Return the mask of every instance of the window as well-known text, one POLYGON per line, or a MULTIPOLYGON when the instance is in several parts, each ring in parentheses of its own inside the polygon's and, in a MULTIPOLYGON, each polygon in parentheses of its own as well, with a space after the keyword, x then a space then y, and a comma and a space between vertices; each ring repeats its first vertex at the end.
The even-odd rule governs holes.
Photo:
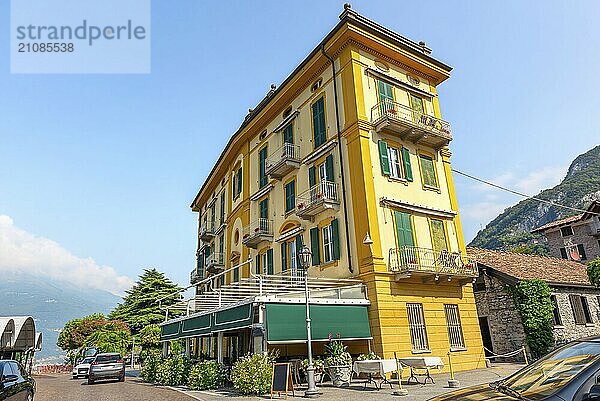
POLYGON ((577 250, 579 254, 580 260, 586 260, 587 258, 586 251, 585 253, 585 248, 583 244, 578 244, 577 246, 577 250))
POLYGON ((283 130, 283 140, 284 144, 289 143, 289 144, 293 144, 294 143, 293 130, 293 123, 289 123, 283 130))
POLYGON ((411 215, 408 213, 396 211, 394 213, 395 220, 396 234, 396 239, 399 250, 406 246, 414 247, 414 239, 413 232, 411 215))
POLYGON ((266 274, 270 275, 274 274, 273 263, 273 250, 270 248, 263 253, 258 254, 256 257, 256 270, 257 274, 266 274))
POLYGON ((480 271, 479 275, 476 279, 473 285, 473 291, 476 292, 482 292, 486 291, 486 284, 484 274, 480 271))
POLYGON ((268 178, 265 171, 266 167, 267 150, 266 146, 259 150, 259 187, 261 188, 265 186, 268 182, 268 178))
POLYGON ((215 227, 216 213, 216 203, 213 202, 213 203, 210 209, 211 214, 210 217, 210 226, 213 231, 215 227))
POLYGON ((316 102, 312 104, 313 131, 314 141, 314 147, 316 148, 326 142, 326 127, 325 118, 324 101, 324 97, 320 97, 316 102))
POLYGON ((409 326, 412 348, 413 352, 418 352, 429 351, 427 335, 422 304, 418 303, 407 303, 407 309, 409 326))
POLYGON ((571 226, 564 226, 566 227, 561 227, 560 231, 562 237, 571 236, 574 234, 573 230, 571 226))
POLYGON ((333 245, 331 231, 331 226, 327 226, 322 228, 323 240, 323 251, 324 263, 327 263, 333 261, 333 245))
POLYGON ((423 181, 423 184, 425 187, 438 188, 437 176, 436 174, 434 161, 432 157, 428 155, 423 154, 419 154, 420 163, 421 169, 421 173, 423 181))
POLYGON ((224 252, 224 244, 225 242, 224 237, 224 233, 222 233, 219 237, 219 251, 220 255, 218 256, 219 260, 217 261, 222 262, 222 260, 224 252))
POLYGON ((268 219, 268 203, 269 199, 268 197, 260 201, 259 206, 259 215, 260 219, 268 219))
POLYGON ((381 169, 384 176, 390 176, 396 178, 403 178, 409 181, 413 181, 412 171, 410 159, 410 153, 408 149, 404 147, 400 149, 392 147, 389 147, 385 141, 379 140, 378 143, 379 152, 381 169))
POLYGON ((575 324, 580 325, 592 323, 592 320, 586 296, 575 295, 571 294, 569 298, 573 312, 575 324))
POLYGON ((302 247, 302 237, 303 236, 299 235, 294 238, 288 241, 281 244, 282 269, 290 271, 292 277, 303 277, 303 272, 302 268, 298 265, 298 252, 302 247))
POLYGON ((409 95, 409 99, 411 108, 415 113, 415 117, 420 120, 420 115, 425 114, 425 108, 423 99, 411 93, 409 95))
POLYGON ((222 193, 221 192, 220 203, 220 225, 224 224, 225 220, 225 198, 226 192, 224 189, 222 193))
POLYGON ((437 252, 445 250, 448 250, 447 239, 444 221, 435 219, 430 219, 430 225, 432 241, 433 249, 437 252))
POLYGON ((562 247, 560 248, 561 258, 565 259, 569 259, 568 258, 567 252, 565 247, 562 247))
POLYGON ((234 174, 233 179, 233 199, 235 200, 238 198, 242 191, 242 167, 239 167, 234 174))
POLYGON ((378 89, 379 102, 386 106, 383 107, 393 107, 394 98, 393 91, 393 86, 385 81, 379 80, 377 85, 378 89))
POLYGON ((296 205, 295 202, 295 180, 292 180, 285 185, 285 212, 288 213, 294 210, 296 205))
POLYGON ((444 308, 448 331, 450 347, 452 351, 452 349, 465 349, 465 345, 462 330, 458 305, 454 304, 445 304, 444 308))
POLYGON ((331 154, 326 157, 325 162, 319 165, 315 166, 311 166, 309 169, 309 187, 312 188, 319 182, 326 181, 330 182, 334 182, 333 161, 333 157, 331 154))
POLYGON ((553 307, 553 325, 556 326, 562 326, 562 320, 561 318, 557 300, 556 295, 551 295, 551 297, 550 297, 553 307))

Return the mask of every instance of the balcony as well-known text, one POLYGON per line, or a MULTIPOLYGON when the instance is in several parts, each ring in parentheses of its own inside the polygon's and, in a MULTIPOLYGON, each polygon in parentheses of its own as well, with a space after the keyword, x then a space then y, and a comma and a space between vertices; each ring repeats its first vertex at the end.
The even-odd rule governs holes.
POLYGON ((299 195, 297 201, 296 214, 301 218, 308 220, 312 220, 314 216, 328 209, 339 210, 339 204, 340 204, 338 195, 337 184, 329 181, 322 181, 307 191, 299 195))
POLYGON ((217 273, 221 272, 224 268, 224 254, 222 253, 214 253, 210 255, 209 255, 206 261, 206 267, 207 271, 213 273, 217 273))
POLYGON ((202 276, 198 271, 199 270, 195 269, 191 271, 190 276, 190 283, 193 285, 197 283, 202 280, 203 277, 202 276))
POLYGON ((399 249, 395 248, 390 249, 389 254, 389 271, 395 273, 396 281, 414 276, 422 277, 424 282, 432 280, 439 283, 442 280, 450 281, 455 278, 459 280, 461 284, 469 282, 476 278, 478 273, 476 260, 458 252, 451 252, 444 250, 440 251, 436 251, 432 249, 409 246, 405 246, 399 249))
POLYGON ((371 120, 377 132, 381 131, 397 135, 402 139, 405 139, 415 143, 423 144, 438 149, 449 144, 452 139, 450 123, 426 114, 421 113, 399 103, 390 101, 385 101, 379 103, 372 108, 371 113, 371 120))
POLYGON ((242 240, 242 244, 250 248, 256 249, 260 243, 273 240, 273 221, 265 218, 260 218, 245 228, 242 240))
POLYGON ((214 222, 210 221, 203 223, 201 227, 199 232, 199 236, 201 240, 207 242, 211 240, 215 237, 215 231, 214 222))
POLYGON ((299 168, 300 164, 300 156, 299 145, 295 145, 290 143, 286 143, 274 152, 271 157, 265 161, 265 170, 266 174, 275 179, 280 179, 290 172, 299 168))

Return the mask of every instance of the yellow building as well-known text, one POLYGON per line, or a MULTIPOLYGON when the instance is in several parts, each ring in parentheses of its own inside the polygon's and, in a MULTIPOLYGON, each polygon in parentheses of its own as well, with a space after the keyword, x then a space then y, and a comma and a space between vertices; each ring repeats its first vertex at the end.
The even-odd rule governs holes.
MULTIPOLYGON (((367 346, 383 357, 436 356, 447 362, 447 352, 452 352, 455 369, 483 367, 483 349, 472 289, 477 267, 466 255, 450 164, 451 127, 441 116, 437 87, 449 77, 451 68, 433 57, 424 42, 414 42, 362 16, 347 6, 333 29, 277 89, 274 85, 263 100, 246 116, 240 128, 232 136, 190 207, 199 215, 198 264, 190 276, 197 286, 197 297, 188 307, 189 315, 163 324, 163 339, 190 338, 191 353, 201 348, 233 358, 242 351, 278 347, 283 355, 303 355, 306 337, 288 340, 272 331, 286 329, 274 320, 298 315, 303 325, 298 283, 304 274, 297 257, 302 244, 311 248, 312 264, 307 273, 314 283, 315 305, 344 307, 345 320, 364 314, 369 323, 366 332, 343 335, 354 354, 367 351, 367 346), (296 306, 279 314, 268 303, 274 300, 296 306), (222 331, 215 328, 219 321, 244 321, 244 327, 224 323, 222 331), (238 307, 243 304, 255 305, 253 310, 238 307), (256 339, 266 329, 265 340, 256 339), (230 334, 241 327, 247 331, 230 334), (266 285, 257 293, 256 285, 266 285), (339 294, 332 297, 331 288, 339 294)), ((334 329, 328 333, 335 338, 346 322, 322 322, 334 329)), ((317 342, 324 339, 327 328, 313 326, 317 342)), ((331 309, 323 315, 337 315, 331 309)))

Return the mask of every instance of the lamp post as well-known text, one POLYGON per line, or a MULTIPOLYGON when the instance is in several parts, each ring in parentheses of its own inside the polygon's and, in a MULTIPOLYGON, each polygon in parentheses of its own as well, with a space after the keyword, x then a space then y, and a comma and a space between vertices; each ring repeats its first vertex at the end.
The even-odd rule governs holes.
POLYGON ((314 375, 314 369, 312 357, 311 330, 311 325, 309 301, 308 272, 310 265, 312 254, 309 248, 304 244, 298 255, 300 263, 304 269, 305 280, 305 292, 306 314, 307 337, 308 357, 307 377, 308 387, 305 393, 305 397, 317 397, 319 393, 316 386, 314 375))

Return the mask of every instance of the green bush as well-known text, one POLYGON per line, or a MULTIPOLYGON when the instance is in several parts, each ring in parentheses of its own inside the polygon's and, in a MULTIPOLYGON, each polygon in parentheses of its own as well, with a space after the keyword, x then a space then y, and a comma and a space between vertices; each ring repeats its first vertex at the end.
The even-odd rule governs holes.
POLYGON ((270 391, 274 358, 273 355, 256 354, 245 356, 239 359, 234 365, 231 372, 231 380, 235 389, 245 395, 259 395, 264 394, 270 391))
POLYGON ((188 379, 191 366, 189 359, 183 355, 171 355, 169 358, 165 359, 158 365, 156 377, 156 383, 168 386, 175 386, 187 384, 187 379, 188 379))
POLYGON ((600 258, 596 258, 588 263, 587 270, 588 277, 590 282, 596 287, 600 287, 600 258))
POLYGON ((190 372, 188 380, 188 388, 195 390, 200 390, 215 389, 221 387, 224 383, 226 379, 226 372, 223 366, 215 361, 204 361, 193 366, 190 372))
POLYGON ((534 357, 538 358, 546 354, 554 344, 553 330, 553 305, 550 298, 551 292, 550 288, 546 282, 537 279, 520 281, 517 285, 508 288, 511 293, 516 307, 521 318, 526 338, 526 342, 534 357))
MULTIPOLYGON (((324 370, 324 361, 320 359, 316 358, 313 359, 313 364, 314 372, 317 373, 322 373, 324 370)), ((302 368, 305 372, 308 367, 308 359, 304 359, 302 362, 302 368)))
POLYGON ((380 360, 381 358, 373 352, 369 352, 368 354, 360 354, 357 358, 358 361, 371 360, 380 360))
POLYGON ((149 383, 157 383, 157 376, 158 368, 162 362, 162 358, 160 354, 150 354, 145 357, 140 373, 143 380, 149 383))

